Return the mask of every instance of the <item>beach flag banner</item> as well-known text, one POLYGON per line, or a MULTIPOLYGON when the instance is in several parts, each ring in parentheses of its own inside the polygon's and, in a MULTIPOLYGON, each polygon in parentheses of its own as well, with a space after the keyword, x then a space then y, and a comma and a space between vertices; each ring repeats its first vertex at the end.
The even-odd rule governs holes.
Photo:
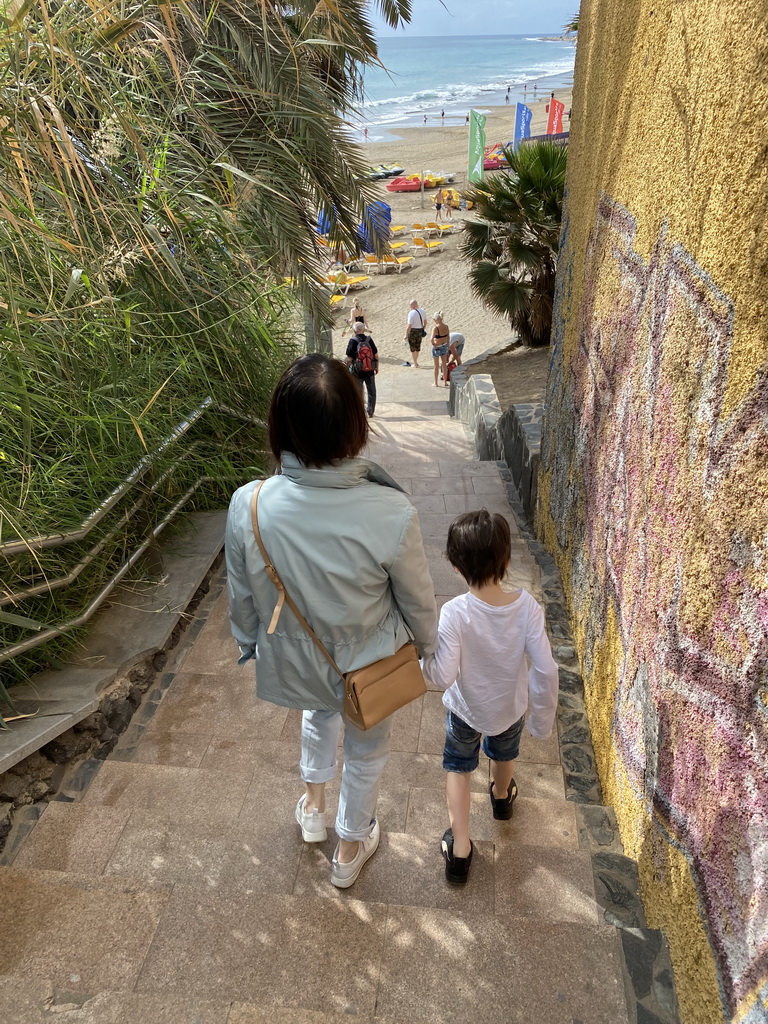
POLYGON ((516 151, 520 144, 521 140, 530 137, 530 129, 532 117, 532 111, 528 106, 522 103, 518 102, 516 106, 516 114, 513 147, 516 151))
POLYGON ((485 132, 486 117, 473 109, 470 112, 469 139, 468 180, 473 183, 484 180, 485 132))
POLYGON ((563 121, 564 105, 560 100, 552 99, 549 105, 549 113, 547 129, 547 134, 550 135, 561 133, 563 129, 562 125, 563 121))

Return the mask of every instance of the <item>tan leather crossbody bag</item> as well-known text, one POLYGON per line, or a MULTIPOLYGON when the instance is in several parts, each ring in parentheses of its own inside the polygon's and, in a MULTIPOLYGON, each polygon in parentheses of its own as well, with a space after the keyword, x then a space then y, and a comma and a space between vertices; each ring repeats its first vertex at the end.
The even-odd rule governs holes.
POLYGON ((328 662, 344 682, 344 715, 362 730, 367 730, 426 692, 426 688, 415 644, 409 641, 392 655, 350 672, 343 673, 289 595, 265 548, 259 529, 257 509, 259 493, 264 481, 260 481, 254 490, 251 502, 251 514, 254 536, 265 563, 267 573, 278 592, 278 601, 267 630, 268 635, 274 632, 283 604, 287 603, 293 613, 328 662))

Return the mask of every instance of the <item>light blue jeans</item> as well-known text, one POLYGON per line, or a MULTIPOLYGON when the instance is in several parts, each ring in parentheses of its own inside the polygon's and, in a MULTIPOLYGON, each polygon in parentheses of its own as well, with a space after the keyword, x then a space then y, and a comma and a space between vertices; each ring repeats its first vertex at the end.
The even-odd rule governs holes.
POLYGON ((342 839, 352 842, 366 839, 370 835, 372 822, 376 815, 376 808, 381 775, 389 756, 392 725, 392 716, 368 730, 361 730, 337 712, 315 710, 303 712, 301 740, 302 748, 300 768, 301 778, 307 783, 322 784, 333 780, 337 773, 337 755, 339 734, 343 721, 344 727, 343 753, 344 761, 336 824, 337 835, 342 839))

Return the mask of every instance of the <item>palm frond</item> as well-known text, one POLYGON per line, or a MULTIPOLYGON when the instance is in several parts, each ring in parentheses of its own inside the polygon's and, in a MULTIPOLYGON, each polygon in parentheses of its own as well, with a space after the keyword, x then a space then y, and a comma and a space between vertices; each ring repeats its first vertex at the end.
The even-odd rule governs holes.
POLYGON ((507 150, 508 169, 477 185, 468 193, 481 220, 465 224, 459 254, 471 264, 470 278, 474 292, 496 311, 507 317, 526 343, 547 344, 551 327, 555 272, 559 243, 567 154, 566 148, 548 142, 523 145, 517 151, 507 150))

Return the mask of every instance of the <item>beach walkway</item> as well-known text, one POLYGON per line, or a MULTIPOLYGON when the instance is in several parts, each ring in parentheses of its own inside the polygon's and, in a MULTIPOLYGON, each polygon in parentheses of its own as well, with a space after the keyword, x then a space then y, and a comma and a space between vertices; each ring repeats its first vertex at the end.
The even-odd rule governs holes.
MULTIPOLYGON (((381 847, 352 888, 341 892, 328 882, 335 839, 313 846, 303 844, 292 816, 298 794, 299 713, 255 700, 251 665, 236 666, 221 575, 200 608, 188 642, 174 650, 166 671, 107 762, 86 761, 33 829, 10 866, 0 869, 5 974, 0 978, 0 1019, 7 1024, 399 1024, 466 1024, 629 1024, 620 936, 597 900, 591 842, 565 792, 558 740, 534 741, 526 733, 516 774, 520 793, 511 822, 493 821, 487 797, 487 762, 474 775, 472 816, 476 853, 468 886, 449 887, 438 845, 446 823, 441 756, 444 724, 441 694, 433 691, 396 714, 392 757, 385 771, 380 801, 381 847)), ((462 426, 446 416, 446 390, 434 390, 428 372, 393 368, 382 374, 372 455, 400 480, 418 507, 439 602, 464 589, 442 554, 448 524, 458 511, 484 506, 508 515, 513 529, 513 580, 541 595, 539 572, 515 523, 497 465, 475 461, 462 426)))

